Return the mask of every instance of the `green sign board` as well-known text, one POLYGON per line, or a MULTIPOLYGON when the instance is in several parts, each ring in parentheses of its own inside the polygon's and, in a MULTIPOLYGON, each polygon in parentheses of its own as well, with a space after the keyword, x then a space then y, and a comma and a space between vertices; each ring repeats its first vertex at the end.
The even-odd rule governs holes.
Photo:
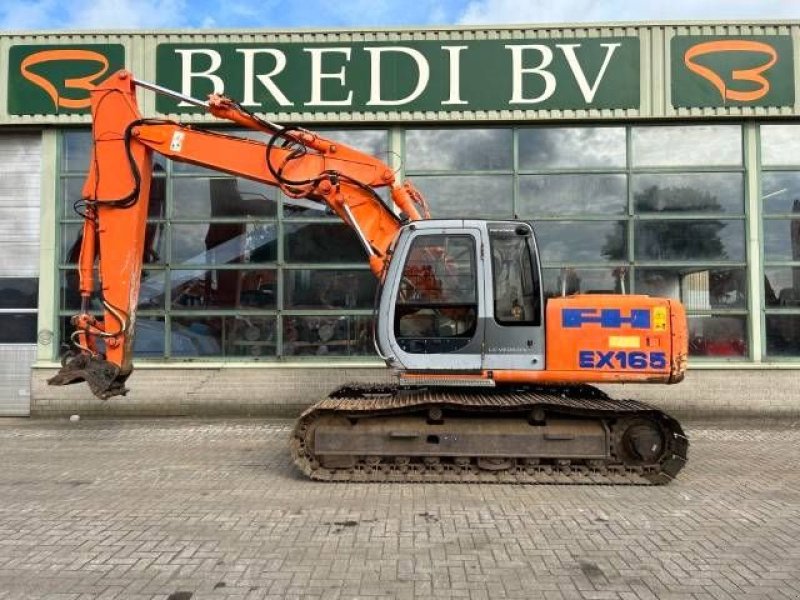
POLYGON ((794 102, 794 76, 792 42, 791 36, 739 36, 735 37, 699 36, 676 36, 671 43, 671 93, 673 106, 678 107, 767 106, 792 106, 794 102))
POLYGON ((113 72, 124 67, 125 59, 125 48, 119 44, 47 45, 13 45, 9 51, 8 94, 8 114, 21 115, 71 113, 86 113, 90 108, 89 90, 113 72))
MULTIPOLYGON (((258 112, 321 112, 458 111, 639 108, 640 47, 637 37, 545 40, 411 41, 363 43, 280 43, 160 44, 157 48, 157 84, 203 100, 211 92, 222 93, 240 102, 245 107, 258 112)), ((156 102, 160 112, 191 112, 196 109, 161 95, 156 102)))

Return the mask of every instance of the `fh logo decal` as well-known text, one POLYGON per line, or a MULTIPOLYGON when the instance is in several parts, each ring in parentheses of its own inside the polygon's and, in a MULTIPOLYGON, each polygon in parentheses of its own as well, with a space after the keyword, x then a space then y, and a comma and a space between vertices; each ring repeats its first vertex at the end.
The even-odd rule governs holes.
POLYGON ((691 71, 707 80, 716 88, 724 102, 728 100, 747 102, 752 102, 762 98, 770 91, 770 83, 763 74, 774 65, 778 59, 777 51, 770 45, 766 43, 752 40, 717 40, 697 44, 689 48, 684 55, 684 64, 691 71), (716 54, 734 52, 743 52, 763 55, 764 61, 757 65, 749 68, 731 68, 730 72, 720 74, 709 67, 695 62, 699 57, 716 54), (729 89, 725 81, 726 76, 737 82, 746 82, 757 85, 756 89, 746 90, 729 89))
POLYGON ((601 328, 610 328, 615 329, 620 328, 624 323, 632 328, 643 329, 651 329, 650 309, 631 309, 629 316, 623 315, 621 309, 609 308, 604 309, 588 308, 564 308, 562 312, 562 328, 581 328, 585 324, 599 324, 601 328))
POLYGON ((109 70, 109 59, 103 54, 95 51, 82 49, 56 49, 36 52, 24 58, 20 64, 20 73, 24 78, 40 88, 51 98, 55 108, 81 109, 88 108, 91 104, 89 92, 109 70), (66 78, 54 83, 43 76, 32 71, 32 67, 57 61, 76 61, 93 63, 98 67, 92 70, 90 74, 79 77, 66 78), (66 89, 81 90, 87 91, 84 98, 70 98, 64 97, 60 94, 56 84, 66 89))

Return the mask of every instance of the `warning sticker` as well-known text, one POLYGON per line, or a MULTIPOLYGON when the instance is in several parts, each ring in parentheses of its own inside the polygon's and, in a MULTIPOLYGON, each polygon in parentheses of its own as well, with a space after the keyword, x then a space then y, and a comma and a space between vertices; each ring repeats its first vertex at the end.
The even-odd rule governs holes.
POLYGON ((667 308, 662 306, 653 308, 653 331, 666 331, 667 327, 667 308))

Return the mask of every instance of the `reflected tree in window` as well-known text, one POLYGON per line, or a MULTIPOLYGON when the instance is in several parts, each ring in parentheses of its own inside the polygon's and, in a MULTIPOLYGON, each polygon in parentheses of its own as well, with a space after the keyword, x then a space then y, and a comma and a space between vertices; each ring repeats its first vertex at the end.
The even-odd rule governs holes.
MULTIPOLYGON (((653 260, 698 259, 724 260, 731 258, 721 236, 728 223, 715 219, 699 219, 691 221, 675 220, 654 220, 638 221, 635 236, 636 258, 653 260)), ((715 211, 723 209, 716 197, 712 194, 687 187, 676 187, 662 188, 658 186, 650 186, 641 192, 634 194, 634 201, 638 212, 662 212, 667 205, 671 213, 695 213, 699 211, 715 211)), ((618 234, 608 236, 603 248, 603 254, 608 258, 621 255, 620 245, 625 237, 618 234)))

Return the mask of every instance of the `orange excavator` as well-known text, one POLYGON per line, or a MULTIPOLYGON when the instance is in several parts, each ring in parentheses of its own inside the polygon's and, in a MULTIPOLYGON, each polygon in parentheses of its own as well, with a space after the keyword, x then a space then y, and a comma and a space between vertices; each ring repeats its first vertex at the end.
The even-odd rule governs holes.
POLYGON ((267 122, 226 97, 213 95, 205 102, 119 72, 91 91, 93 149, 83 193, 85 212, 79 270, 82 310, 73 319, 73 345, 51 385, 85 382, 101 400, 126 393, 125 382, 131 372, 136 309, 140 283, 153 151, 173 160, 213 169, 277 187, 289 197, 320 203, 353 229, 379 282, 374 335, 377 352, 398 376, 396 384, 347 384, 312 406, 297 421, 290 444, 296 466, 313 479, 339 481, 472 481, 664 484, 674 478, 686 461, 688 441, 679 424, 664 412, 634 400, 615 400, 589 383, 675 383, 683 380, 687 359, 687 327, 684 309, 677 300, 639 295, 576 295, 545 299, 535 232, 528 222, 431 218, 423 197, 409 182, 399 184, 392 169, 376 158, 301 128, 267 122), (220 119, 269 135, 267 143, 140 116, 135 93, 140 86, 201 107, 220 119), (104 314, 96 318, 89 311, 97 262, 104 314), (376 192, 388 187, 390 202, 376 192))

